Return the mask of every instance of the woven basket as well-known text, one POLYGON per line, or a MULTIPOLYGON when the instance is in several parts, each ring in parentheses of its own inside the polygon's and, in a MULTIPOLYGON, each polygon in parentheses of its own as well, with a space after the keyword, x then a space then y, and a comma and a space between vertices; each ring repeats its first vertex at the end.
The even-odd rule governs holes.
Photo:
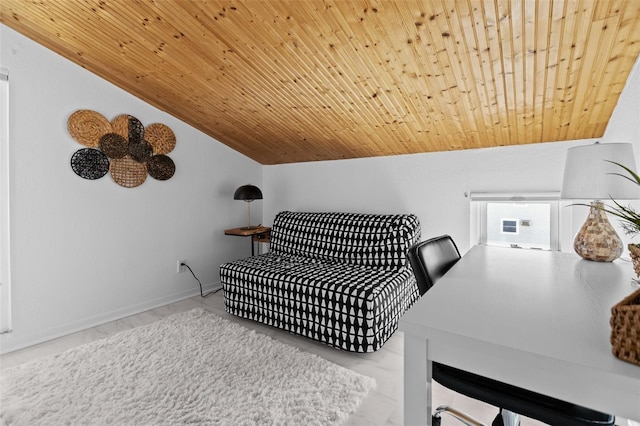
POLYGON ((85 146, 93 148, 98 147, 101 137, 106 134, 112 132, 111 123, 103 116, 97 112, 90 110, 79 110, 70 115, 67 124, 69 133, 76 141, 85 146))
POLYGON ((635 364, 640 365, 640 288, 615 305, 611 309, 612 315, 610 320, 611 330, 611 335, 612 353, 617 357, 625 361, 635 364))

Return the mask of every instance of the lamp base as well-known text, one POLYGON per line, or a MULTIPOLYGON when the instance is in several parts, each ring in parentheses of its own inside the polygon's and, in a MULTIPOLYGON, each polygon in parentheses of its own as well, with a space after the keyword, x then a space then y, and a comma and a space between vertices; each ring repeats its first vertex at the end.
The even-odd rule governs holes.
POLYGON ((609 221, 604 210, 604 206, 602 202, 594 201, 591 205, 589 214, 585 222, 577 234, 574 240, 574 251, 583 258, 588 260, 604 262, 610 262, 620 257, 622 253, 623 247, 622 241, 609 221))

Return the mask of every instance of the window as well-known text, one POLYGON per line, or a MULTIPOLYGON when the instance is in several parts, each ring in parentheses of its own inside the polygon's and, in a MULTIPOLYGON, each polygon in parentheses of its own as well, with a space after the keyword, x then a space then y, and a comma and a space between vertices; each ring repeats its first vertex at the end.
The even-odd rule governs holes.
POLYGON ((516 219, 501 219, 501 232, 504 234, 518 234, 518 220, 516 219))
POLYGON ((471 243, 486 245, 547 250, 559 250, 558 215, 559 193, 532 193, 514 194, 492 193, 471 193, 471 243))

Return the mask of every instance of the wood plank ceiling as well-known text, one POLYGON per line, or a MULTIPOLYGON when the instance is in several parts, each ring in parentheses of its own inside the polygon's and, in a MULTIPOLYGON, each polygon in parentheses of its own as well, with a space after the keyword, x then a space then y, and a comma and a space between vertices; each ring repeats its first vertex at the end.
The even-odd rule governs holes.
POLYGON ((165 0, 1 0, 1 22, 262 164, 271 164, 417 153, 601 137, 640 49, 640 0, 539 0, 307 1, 297 0, 247 1, 165 0))

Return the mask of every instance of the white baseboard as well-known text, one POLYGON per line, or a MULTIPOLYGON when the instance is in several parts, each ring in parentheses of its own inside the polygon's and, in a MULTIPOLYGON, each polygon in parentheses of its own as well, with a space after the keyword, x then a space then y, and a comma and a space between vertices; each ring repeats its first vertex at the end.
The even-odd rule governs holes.
MULTIPOLYGON (((131 305, 107 312, 49 329, 41 329, 36 333, 28 336, 18 337, 13 333, 9 333, 0 335, 0 354, 8 353, 80 331, 143 312, 196 296, 200 295, 199 287, 166 296, 149 300, 143 303, 131 305)), ((222 286, 220 282, 203 284, 203 291, 205 294, 210 291, 220 289, 222 286)))

